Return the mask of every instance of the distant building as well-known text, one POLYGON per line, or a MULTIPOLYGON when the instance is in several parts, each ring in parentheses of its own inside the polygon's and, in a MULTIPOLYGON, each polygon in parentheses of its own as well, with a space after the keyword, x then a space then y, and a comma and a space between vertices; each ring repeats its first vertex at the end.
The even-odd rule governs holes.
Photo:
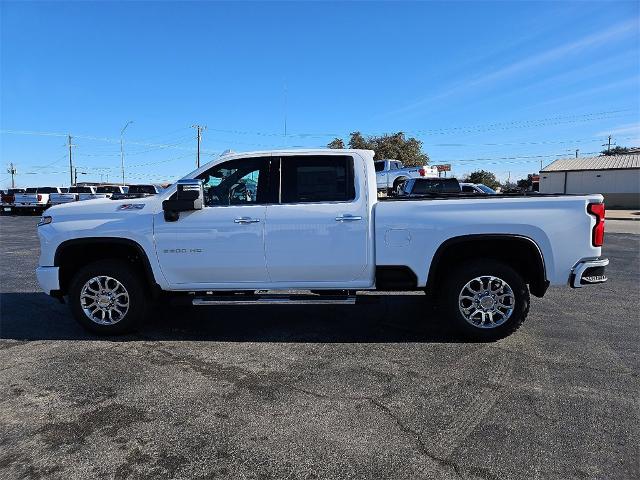
POLYGON ((634 209, 640 208, 640 153, 631 154, 591 157, 561 159, 555 161, 543 169, 540 174, 540 193, 557 193, 580 194, 600 193, 604 196, 607 207, 612 207, 634 209))

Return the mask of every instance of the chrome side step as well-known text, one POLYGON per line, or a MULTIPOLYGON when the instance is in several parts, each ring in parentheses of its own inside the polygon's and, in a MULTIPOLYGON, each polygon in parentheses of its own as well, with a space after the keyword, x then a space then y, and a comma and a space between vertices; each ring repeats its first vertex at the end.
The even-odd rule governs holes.
POLYGON ((294 294, 295 295, 279 294, 267 294, 259 295, 245 295, 215 296, 197 297, 192 300, 192 305, 197 306, 226 305, 307 305, 311 304, 315 305, 326 304, 338 305, 355 304, 356 300, 356 296, 341 296, 294 294))

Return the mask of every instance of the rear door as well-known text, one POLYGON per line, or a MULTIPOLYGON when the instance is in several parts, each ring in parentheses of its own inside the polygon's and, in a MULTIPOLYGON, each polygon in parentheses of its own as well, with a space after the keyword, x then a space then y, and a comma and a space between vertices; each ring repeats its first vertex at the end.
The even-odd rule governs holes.
POLYGON ((266 207, 265 249, 268 275, 271 282, 282 284, 282 288, 291 287, 306 287, 349 288, 370 286, 372 281, 369 239, 370 214, 368 204, 364 162, 359 156, 337 155, 292 155, 279 157, 280 175, 279 202, 266 207))

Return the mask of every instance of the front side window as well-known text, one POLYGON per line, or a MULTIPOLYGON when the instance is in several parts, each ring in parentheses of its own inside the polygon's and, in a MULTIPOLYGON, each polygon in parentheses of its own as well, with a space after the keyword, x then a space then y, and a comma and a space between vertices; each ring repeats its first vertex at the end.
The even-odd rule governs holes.
POLYGON ((268 203, 269 163, 269 158, 246 158, 224 162, 213 167, 197 177, 203 180, 205 206, 251 205, 268 203))
POLYGON ((281 203, 344 202, 355 199, 355 191, 353 169, 353 158, 348 156, 294 156, 282 158, 281 175, 281 203))

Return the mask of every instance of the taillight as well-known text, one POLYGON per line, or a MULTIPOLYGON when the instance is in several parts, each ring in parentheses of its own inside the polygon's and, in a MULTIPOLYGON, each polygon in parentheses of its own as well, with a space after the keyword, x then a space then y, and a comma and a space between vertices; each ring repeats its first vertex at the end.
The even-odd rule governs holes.
POLYGON ((423 177, 426 175, 426 172, 424 168, 420 168, 418 171, 420 176, 423 177))
POLYGON ((42 200, 42 196, 41 194, 37 194, 37 201, 41 201, 42 200))
POLYGON ((592 235, 592 245, 595 247, 602 247, 604 239, 605 221, 605 207, 604 203, 590 203, 587 207, 588 212, 596 217, 596 223, 593 228, 592 235))

